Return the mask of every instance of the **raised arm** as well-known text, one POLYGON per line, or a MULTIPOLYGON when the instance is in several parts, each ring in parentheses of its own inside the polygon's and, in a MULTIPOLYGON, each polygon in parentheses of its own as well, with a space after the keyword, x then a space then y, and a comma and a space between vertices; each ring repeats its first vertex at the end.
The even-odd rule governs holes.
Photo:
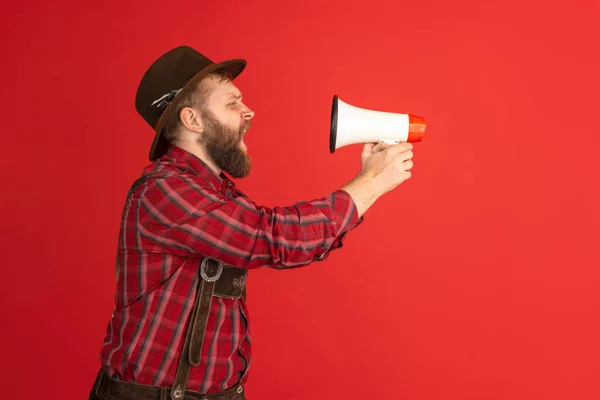
POLYGON ((164 179, 160 178, 149 181, 139 194, 137 216, 139 223, 137 245, 146 251, 169 252, 181 255, 203 255, 240 268, 250 269, 259 267, 292 268, 306 265, 316 260, 325 259, 329 251, 342 246, 343 237, 360 222, 356 205, 349 193, 344 190, 338 190, 321 199, 297 203, 292 206, 270 208, 257 205, 246 197, 229 198, 208 186, 187 177, 176 176, 164 179))

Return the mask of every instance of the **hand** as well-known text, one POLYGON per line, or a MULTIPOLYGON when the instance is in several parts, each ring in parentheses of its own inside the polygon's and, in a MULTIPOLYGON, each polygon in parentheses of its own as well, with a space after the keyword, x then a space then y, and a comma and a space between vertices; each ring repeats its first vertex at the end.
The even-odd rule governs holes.
POLYGON ((370 181, 381 195, 390 191, 412 176, 411 170, 414 164, 412 160, 413 156, 413 145, 410 143, 400 143, 395 145, 391 145, 384 143, 366 143, 361 154, 362 168, 360 175, 370 181))
POLYGON ((357 207, 358 216, 361 217, 374 203, 380 196, 392 190, 403 182, 411 177, 410 171, 413 166, 413 161, 412 144, 408 143, 400 143, 395 145, 391 145, 384 143, 365 143, 361 156, 362 168, 360 173, 351 181, 344 185, 341 189, 349 193, 357 207))

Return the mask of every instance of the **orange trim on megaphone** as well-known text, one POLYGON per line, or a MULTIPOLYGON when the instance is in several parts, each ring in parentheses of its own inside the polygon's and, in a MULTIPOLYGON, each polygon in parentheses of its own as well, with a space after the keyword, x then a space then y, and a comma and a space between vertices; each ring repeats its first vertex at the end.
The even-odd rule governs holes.
POLYGON ((411 143, 420 141, 423 139, 426 127, 425 119, 422 117, 409 114, 409 131, 407 141, 411 143))

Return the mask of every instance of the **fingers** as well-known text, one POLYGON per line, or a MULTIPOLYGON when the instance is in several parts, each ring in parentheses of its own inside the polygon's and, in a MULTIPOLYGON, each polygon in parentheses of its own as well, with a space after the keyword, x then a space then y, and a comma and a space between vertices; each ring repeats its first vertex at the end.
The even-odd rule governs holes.
POLYGON ((375 154, 381 151, 388 149, 391 145, 383 142, 379 142, 381 143, 377 143, 372 149, 372 153, 375 154))
POLYGON ((402 153, 407 150, 411 150, 413 147, 412 143, 407 142, 395 144, 390 144, 383 142, 373 143, 369 142, 364 144, 363 149, 363 154, 375 154, 382 151, 386 150, 391 153, 396 154, 402 153))
POLYGON ((400 153, 395 156, 399 158, 403 161, 412 160, 412 159, 414 155, 412 150, 407 150, 405 151, 400 153))
POLYGON ((396 156, 397 157, 393 160, 399 165, 399 168, 402 174, 402 181, 407 180, 411 178, 412 174, 411 170, 414 166, 414 162, 410 159, 409 159, 402 161, 401 156, 408 152, 411 152, 411 150, 407 150, 407 151, 396 156))
POLYGON ((402 153, 413 149, 413 147, 412 143, 406 142, 402 142, 404 143, 400 143, 390 146, 387 150, 388 152, 394 155, 402 153))
POLYGON ((400 143, 393 146, 387 150, 391 157, 398 159, 402 162, 412 159, 414 155, 412 150, 413 146, 411 143, 400 143))
POLYGON ((375 143, 365 143, 363 147, 362 154, 363 157, 366 156, 373 154, 373 149, 375 145, 375 143))

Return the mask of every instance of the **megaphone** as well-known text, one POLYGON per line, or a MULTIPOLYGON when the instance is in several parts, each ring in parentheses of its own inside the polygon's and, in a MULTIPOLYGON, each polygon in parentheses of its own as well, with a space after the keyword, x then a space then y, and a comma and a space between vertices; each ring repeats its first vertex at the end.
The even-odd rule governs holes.
POLYGON ((381 142, 392 144, 403 142, 417 142, 423 139, 426 127, 425 118, 409 114, 387 112, 364 109, 346 103, 339 99, 337 95, 334 95, 332 104, 330 128, 330 152, 333 153, 341 147, 356 143, 381 142))

